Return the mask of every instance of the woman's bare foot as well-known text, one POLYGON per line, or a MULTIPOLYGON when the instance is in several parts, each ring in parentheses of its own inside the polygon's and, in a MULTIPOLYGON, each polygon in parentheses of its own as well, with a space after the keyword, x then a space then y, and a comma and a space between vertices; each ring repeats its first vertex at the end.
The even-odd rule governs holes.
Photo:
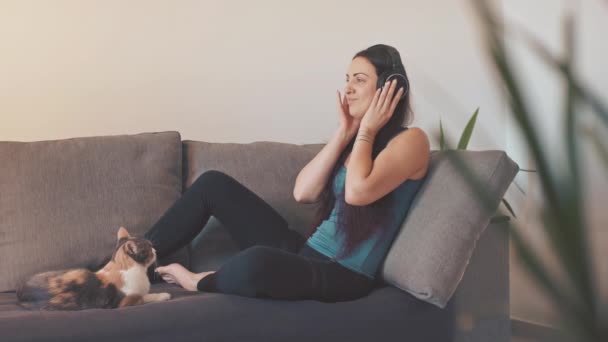
POLYGON ((208 274, 214 273, 214 271, 198 273, 193 273, 188 270, 181 265, 176 263, 174 263, 169 265, 156 268, 155 271, 159 273, 164 280, 169 283, 175 283, 179 285, 185 289, 191 291, 198 291, 197 286, 198 282, 208 274))

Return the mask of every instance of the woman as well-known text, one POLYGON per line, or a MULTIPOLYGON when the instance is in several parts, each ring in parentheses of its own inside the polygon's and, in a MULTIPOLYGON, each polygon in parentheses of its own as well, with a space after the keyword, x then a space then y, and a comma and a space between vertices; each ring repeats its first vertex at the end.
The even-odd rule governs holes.
POLYGON ((272 208, 254 193, 226 174, 214 170, 203 173, 181 197, 145 235, 154 243, 159 257, 165 256, 190 242, 203 228, 212 214, 227 228, 241 251, 213 272, 193 273, 178 264, 173 264, 155 269, 165 281, 176 283, 188 290, 218 292, 244 296, 283 299, 314 299, 327 302, 351 300, 367 295, 377 284, 379 269, 416 193, 426 177, 430 151, 427 136, 421 129, 400 126, 410 114, 408 79, 397 49, 386 45, 375 45, 356 54, 348 68, 344 97, 337 91, 337 100, 340 126, 331 139, 323 148, 298 174, 293 192, 295 199, 303 203, 319 203, 316 219, 306 237, 288 228, 287 222, 272 208), (387 78, 393 82, 384 83, 387 78))

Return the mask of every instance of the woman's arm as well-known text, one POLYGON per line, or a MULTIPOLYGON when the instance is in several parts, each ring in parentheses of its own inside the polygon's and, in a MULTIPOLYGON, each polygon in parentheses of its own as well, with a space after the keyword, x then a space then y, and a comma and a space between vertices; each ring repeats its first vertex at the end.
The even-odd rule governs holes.
POLYGON ((322 149, 299 173, 296 179, 293 195, 297 202, 306 203, 312 203, 317 202, 324 188, 341 153, 348 144, 354 135, 353 133, 349 133, 340 127, 334 134, 328 143, 322 149))
POLYGON ((349 205, 362 206, 370 204, 381 198, 392 191, 398 186, 411 177, 422 177, 421 173, 426 171, 430 157, 430 145, 425 132, 418 128, 409 129, 393 137, 373 161, 371 157, 375 137, 382 127, 389 121, 404 90, 401 87, 393 97, 397 82, 393 81, 390 85, 386 83, 384 87, 377 89, 373 99, 360 124, 359 131, 352 150, 345 181, 345 200, 349 205))
POLYGON ((345 200, 349 205, 361 206, 370 204, 381 198, 393 190, 406 180, 415 176, 422 179, 422 169, 426 173, 430 159, 430 145, 427 135, 422 129, 414 127, 396 135, 378 155, 374 161, 370 160, 373 141, 375 137, 372 133, 367 133, 366 137, 371 137, 371 142, 357 139, 352 150, 345 181, 345 200))

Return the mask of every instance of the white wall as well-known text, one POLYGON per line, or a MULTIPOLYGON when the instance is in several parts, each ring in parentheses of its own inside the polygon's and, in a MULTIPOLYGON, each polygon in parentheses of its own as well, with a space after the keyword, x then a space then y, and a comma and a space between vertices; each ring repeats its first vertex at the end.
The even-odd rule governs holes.
POLYGON ((0 111, 3 123, 0 127, 0 140, 32 140, 164 130, 179 130, 184 138, 218 142, 245 142, 268 140, 296 143, 322 142, 337 128, 335 89, 342 89, 348 62, 357 51, 376 43, 388 43, 399 49, 411 79, 416 115, 413 125, 435 130, 441 114, 447 127, 458 134, 476 107, 481 106, 480 127, 470 147, 504 147, 504 133, 499 124, 503 119, 500 106, 483 64, 479 63, 479 48, 465 1, 321 1, 192 1, 108 0, 100 1, 58 0, 54 1, 0 0, 0 39, 2 46, 0 57, 0 111))

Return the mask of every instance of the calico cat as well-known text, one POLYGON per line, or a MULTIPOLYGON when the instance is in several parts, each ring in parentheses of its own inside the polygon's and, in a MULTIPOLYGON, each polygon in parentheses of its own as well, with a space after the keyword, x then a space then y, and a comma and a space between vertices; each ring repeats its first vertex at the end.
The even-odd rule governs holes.
POLYGON ((147 274, 147 268, 156 261, 156 254, 151 242, 145 239, 131 237, 125 228, 121 227, 118 231, 117 238, 117 246, 109 262, 102 268, 96 272, 85 269, 73 269, 47 272, 34 275, 17 289, 17 297, 21 306, 28 309, 65 310, 78 310, 94 308, 114 308, 168 300, 171 296, 167 293, 149 294, 150 284, 147 274))

